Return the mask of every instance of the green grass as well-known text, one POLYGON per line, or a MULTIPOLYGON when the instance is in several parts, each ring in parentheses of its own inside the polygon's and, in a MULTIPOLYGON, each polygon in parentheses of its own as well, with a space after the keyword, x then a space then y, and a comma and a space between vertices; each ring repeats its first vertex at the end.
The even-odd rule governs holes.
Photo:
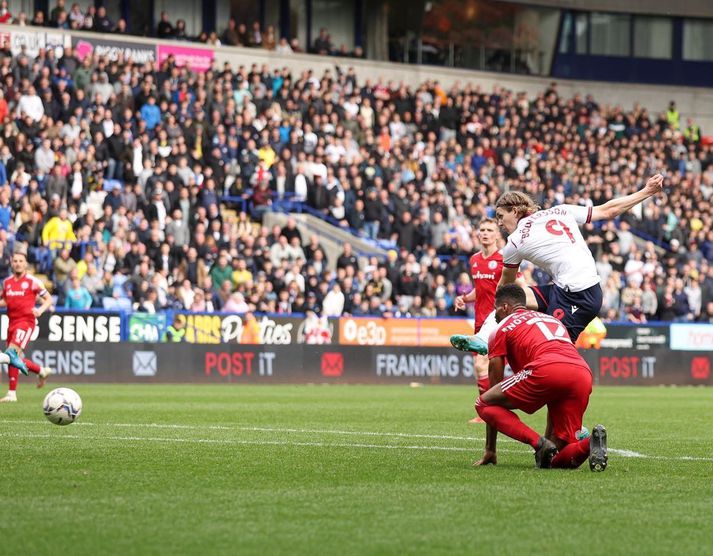
MULTIPOLYGON (((657 458, 611 456, 607 472, 535 470, 530 448, 501 440, 498 467, 474 468, 469 464, 481 454, 483 428, 465 423, 472 415, 473 387, 274 386, 77 386, 85 407, 79 423, 64 428, 48 424, 40 412, 43 392, 21 387, 19 403, 0 406, 0 452, 4 471, 0 488, 0 551, 4 554, 259 554, 624 554, 710 554, 713 550, 710 522, 713 505, 713 454, 710 430, 713 389, 597 388, 586 417, 588 427, 600 421, 608 426, 611 448, 634 451, 657 458), (385 436, 375 432, 425 436, 385 436), (687 461, 683 456, 709 459, 687 461)), ((537 415, 527 419, 541 430, 544 417, 537 415)))

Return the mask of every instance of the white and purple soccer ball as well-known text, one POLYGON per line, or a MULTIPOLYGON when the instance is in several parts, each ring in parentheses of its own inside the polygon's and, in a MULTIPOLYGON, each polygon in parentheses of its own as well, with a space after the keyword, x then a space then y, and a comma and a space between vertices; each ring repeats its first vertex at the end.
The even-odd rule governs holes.
POLYGON ((68 388, 56 388, 48 393, 43 402, 43 412, 47 419, 52 423, 58 425, 68 425, 77 420, 81 413, 82 409, 82 400, 76 391, 68 388))

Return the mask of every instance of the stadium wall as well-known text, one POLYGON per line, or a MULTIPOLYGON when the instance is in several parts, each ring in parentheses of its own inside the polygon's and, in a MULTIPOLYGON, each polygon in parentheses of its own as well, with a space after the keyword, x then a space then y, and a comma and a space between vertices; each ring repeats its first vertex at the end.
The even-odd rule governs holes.
POLYGON ((671 0, 629 0, 625 2, 618 0, 498 0, 504 2, 563 9, 590 11, 634 13, 649 15, 659 15, 685 17, 700 17, 704 18, 713 16, 710 0, 688 0, 674 4, 671 0))
MULTIPOLYGON (((30 357, 39 364, 54 367, 58 373, 52 382, 63 383, 87 382, 106 383, 285 383, 474 384, 474 357, 451 349, 447 340, 451 334, 473 329, 469 319, 388 319, 344 317, 330 320, 307 316, 260 315, 253 321, 238 315, 177 313, 171 314, 93 312, 64 312, 41 316, 38 335, 31 342, 30 357), (180 321, 186 331, 181 342, 167 342, 166 326, 180 321)), ((607 336, 597 349, 582 349, 581 353, 591 366, 597 385, 713 385, 713 324, 674 323, 642 326, 609 325, 607 336)), ((6 339, 8 317, 0 315, 0 337, 6 339)))
MULTIPOLYGON (((282 55, 272 51, 239 47, 221 47, 212 49, 198 43, 170 41, 124 35, 117 41, 117 35, 39 29, 0 24, 0 41, 10 41, 13 53, 19 53, 22 45, 26 47, 29 56, 35 55, 39 47, 52 47, 59 50, 69 45, 74 46, 82 56, 93 53, 100 53, 115 59, 121 53, 139 61, 161 61, 172 52, 180 63, 186 63, 197 71, 206 71, 214 60, 220 67, 229 62, 234 70, 240 65, 265 64, 272 68, 287 66, 294 72, 311 71, 320 76, 324 70, 336 71, 335 66, 345 69, 352 66, 361 80, 365 79, 401 82, 414 86, 429 80, 436 80, 446 87, 456 84, 474 83, 486 90, 499 86, 533 95, 543 91, 552 79, 547 77, 526 76, 427 66, 418 66, 403 64, 301 54, 282 55)), ((627 110, 637 103, 655 113, 666 109, 670 100, 675 100, 683 118, 692 117, 705 130, 713 129, 713 90, 705 88, 633 84, 557 79, 560 95, 571 96, 576 93, 591 94, 600 101, 616 104, 627 110)))

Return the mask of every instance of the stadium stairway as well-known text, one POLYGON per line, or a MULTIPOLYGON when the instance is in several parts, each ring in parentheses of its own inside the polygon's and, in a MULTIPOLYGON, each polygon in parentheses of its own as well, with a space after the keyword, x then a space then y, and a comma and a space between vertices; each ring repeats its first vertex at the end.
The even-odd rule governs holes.
POLYGON ((375 256, 381 259, 385 259, 388 251, 370 242, 358 237, 311 214, 301 213, 266 212, 264 216, 263 225, 271 228, 275 225, 284 226, 290 217, 294 218, 297 223, 297 227, 302 235, 304 245, 309 244, 309 238, 315 234, 319 236, 319 240, 327 255, 327 266, 329 270, 334 270, 338 258, 342 253, 344 243, 351 243, 354 254, 359 258, 360 268, 364 268, 370 256, 375 256))

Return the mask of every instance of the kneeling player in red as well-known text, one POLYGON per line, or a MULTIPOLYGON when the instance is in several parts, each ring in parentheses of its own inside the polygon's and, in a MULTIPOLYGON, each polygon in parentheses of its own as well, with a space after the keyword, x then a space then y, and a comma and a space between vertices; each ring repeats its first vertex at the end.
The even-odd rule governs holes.
POLYGON ((536 466, 542 468, 578 468, 588 457, 592 471, 603 471, 607 464, 606 429, 600 424, 593 429, 591 438, 577 439, 592 388, 592 372, 575 348, 563 324, 554 317, 527 309, 525 292, 521 287, 511 284, 498 288, 495 299, 496 320, 500 323, 489 339, 489 382, 495 385, 476 400, 476 411, 488 425, 485 453, 477 465, 497 463, 496 446, 497 431, 535 448, 536 466), (519 409, 531 415, 546 405, 552 432, 551 438, 545 438, 523 423, 512 410, 519 409), (503 382, 504 361, 506 357, 515 374, 503 382))
POLYGON ((8 363, 9 389, 7 395, 0 399, 0 402, 17 402, 16 390, 20 371, 27 376, 29 370, 38 375, 38 388, 43 386, 47 378, 53 371, 47 367, 41 367, 32 361, 23 357, 23 352, 27 347, 37 325, 36 319, 50 307, 52 302, 51 297, 39 279, 27 273, 27 255, 22 246, 18 245, 14 251, 11 263, 13 275, 5 279, 0 295, 0 306, 6 306, 9 320, 7 340, 8 348, 4 353, 0 354, 0 363, 8 363), (42 300, 41 306, 36 307, 36 300, 39 296, 42 300))

